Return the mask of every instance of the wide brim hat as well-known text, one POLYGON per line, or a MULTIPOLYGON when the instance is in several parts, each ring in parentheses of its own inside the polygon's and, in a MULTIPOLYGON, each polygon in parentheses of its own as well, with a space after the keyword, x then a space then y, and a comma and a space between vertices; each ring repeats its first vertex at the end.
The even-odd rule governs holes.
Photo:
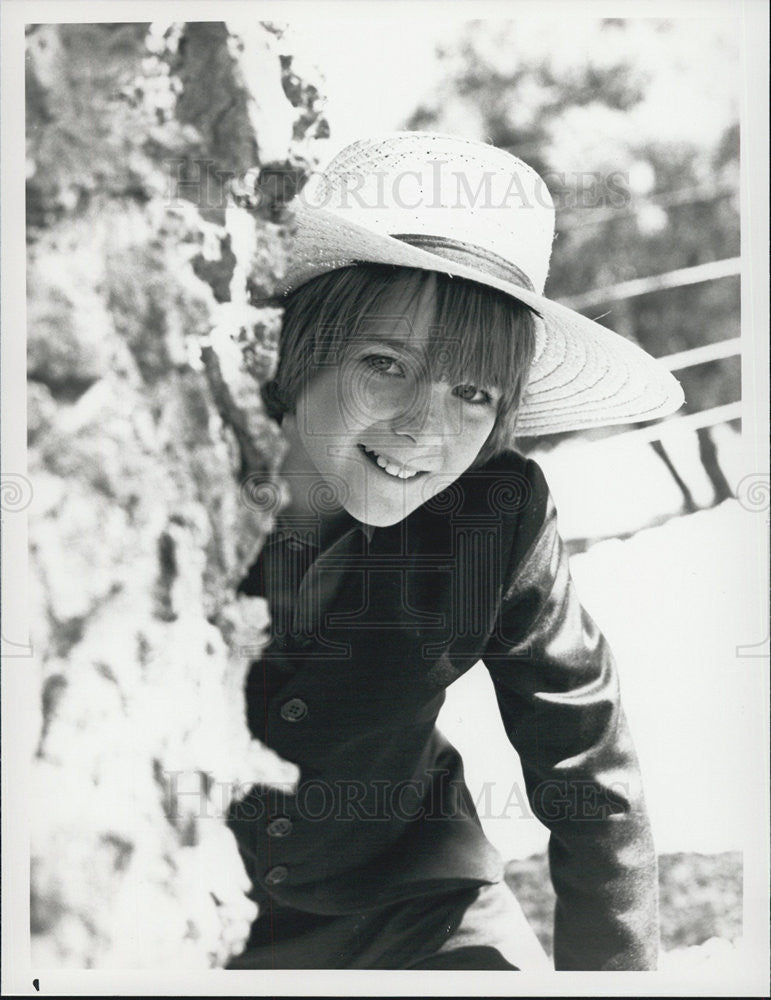
POLYGON ((310 180, 291 204, 296 228, 291 260, 279 290, 286 294, 326 271, 366 262, 425 269, 476 282, 498 290, 529 306, 537 315, 534 359, 517 421, 518 435, 532 436, 658 419, 677 411, 684 399, 679 383, 666 368, 631 341, 543 295, 554 234, 554 207, 544 180, 523 161, 497 147, 453 136, 416 132, 400 132, 363 139, 344 148, 310 180))

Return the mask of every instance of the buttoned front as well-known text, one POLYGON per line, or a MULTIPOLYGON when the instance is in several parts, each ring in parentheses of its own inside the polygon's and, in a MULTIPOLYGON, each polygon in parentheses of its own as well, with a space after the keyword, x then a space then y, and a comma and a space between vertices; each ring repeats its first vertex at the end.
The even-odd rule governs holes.
POLYGON ((288 836, 292 829, 292 821, 287 817, 276 817, 266 826, 266 832, 268 836, 278 838, 288 836))
POLYGON ((287 866, 277 865, 268 871, 265 876, 265 883, 270 886, 277 885, 283 882, 288 878, 289 872, 287 866))
POLYGON ((446 686, 481 659, 490 671, 507 735, 519 754, 533 811, 550 828, 552 875, 558 897, 556 951, 558 968, 647 968, 655 951, 656 869, 634 751, 619 703, 615 664, 604 640, 576 599, 546 482, 536 464, 511 453, 465 475, 397 525, 372 530, 355 522, 324 550, 310 542, 295 552, 278 539, 270 540, 243 587, 249 593, 263 593, 276 609, 274 639, 248 672, 247 711, 252 734, 301 768, 297 790, 282 799, 281 816, 291 816, 291 835, 275 843, 278 809, 265 809, 258 794, 252 811, 233 809, 230 821, 250 873, 286 905, 319 913, 350 913, 419 894, 430 884, 461 887, 498 881, 502 874, 502 861, 485 838, 464 779, 461 758, 434 727, 446 686), (288 877, 270 883, 259 863, 272 856, 269 841, 278 849, 288 877), (295 596, 302 605, 303 636, 285 626, 295 596), (590 800, 596 804, 593 815, 578 814, 590 800))
POLYGON ((302 699, 296 698, 292 698, 282 705, 280 711, 281 718, 288 722, 299 722, 306 718, 308 714, 308 706, 302 699))

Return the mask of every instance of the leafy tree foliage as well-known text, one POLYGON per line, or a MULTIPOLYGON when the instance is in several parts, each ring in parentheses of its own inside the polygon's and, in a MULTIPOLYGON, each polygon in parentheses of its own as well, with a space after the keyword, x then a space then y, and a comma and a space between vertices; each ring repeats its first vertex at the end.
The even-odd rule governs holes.
MULTIPOLYGON (((419 104, 406 127, 458 130, 512 151, 546 176, 557 207, 557 233, 547 291, 558 298, 739 254, 739 129, 736 103, 737 49, 731 23, 640 19, 610 19, 546 23, 477 21, 465 26, 461 37, 438 52, 446 74, 435 95, 419 104)), ((739 335, 739 278, 726 278, 591 307, 586 312, 659 356, 739 335)), ((740 385, 738 357, 693 367, 680 373, 689 409, 698 410, 738 399, 740 385)))

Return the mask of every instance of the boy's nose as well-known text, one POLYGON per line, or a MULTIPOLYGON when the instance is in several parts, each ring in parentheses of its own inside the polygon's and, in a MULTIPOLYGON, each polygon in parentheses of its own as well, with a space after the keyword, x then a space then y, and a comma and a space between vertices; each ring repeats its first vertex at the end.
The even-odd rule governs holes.
POLYGON ((391 428, 396 433, 411 437, 415 440, 442 439, 460 432, 459 422, 460 410, 457 399, 451 395, 450 387, 443 383, 432 383, 423 385, 409 406, 395 414, 391 422, 391 428))

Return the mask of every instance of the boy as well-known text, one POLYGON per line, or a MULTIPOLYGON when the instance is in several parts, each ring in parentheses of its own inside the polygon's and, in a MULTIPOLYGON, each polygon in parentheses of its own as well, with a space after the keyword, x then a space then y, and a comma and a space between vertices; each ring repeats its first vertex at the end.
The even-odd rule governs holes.
POLYGON ((282 470, 292 497, 242 588, 267 597, 272 617, 271 641, 247 679, 247 712, 252 733, 302 770, 293 794, 259 786, 232 809, 230 820, 262 910, 236 968, 522 969, 543 967, 544 957, 503 880, 501 859, 485 838, 463 779, 462 760, 434 726, 446 686, 481 659, 491 673, 506 732, 520 756, 532 810, 550 828, 550 865, 556 893, 555 966, 564 969, 644 969, 656 966, 656 864, 634 751, 619 702, 615 664, 603 638, 576 599, 547 486, 538 467, 512 450, 513 432, 536 434, 658 417, 678 407, 683 399, 675 380, 637 347, 542 296, 553 230, 553 214, 540 178, 514 157, 485 145, 433 134, 406 133, 357 142, 343 151, 297 200, 297 245, 289 273, 279 369, 265 399, 282 423, 288 447, 282 470))

